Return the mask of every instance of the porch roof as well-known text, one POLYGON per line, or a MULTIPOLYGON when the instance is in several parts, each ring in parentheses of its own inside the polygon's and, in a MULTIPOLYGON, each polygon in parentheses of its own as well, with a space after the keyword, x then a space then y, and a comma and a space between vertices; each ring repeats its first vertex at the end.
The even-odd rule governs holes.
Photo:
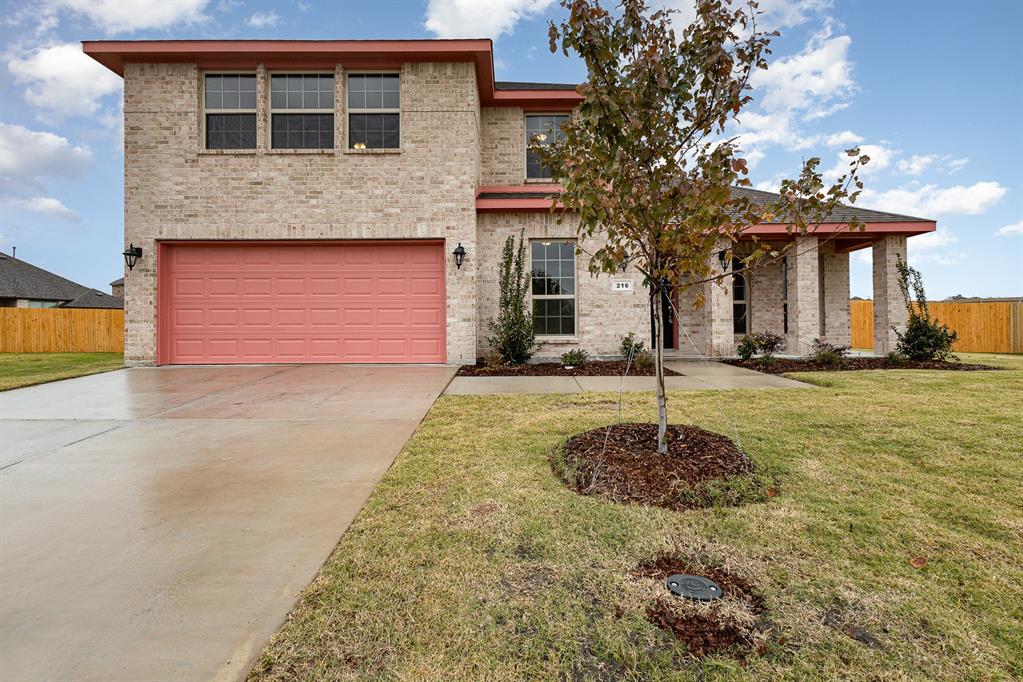
MULTIPOLYGON (((868 241, 881 234, 900 234, 908 236, 930 232, 936 230, 936 221, 928 219, 844 205, 838 205, 829 217, 815 232, 829 234, 847 231, 850 220, 854 218, 864 225, 864 231, 850 232, 848 236, 855 241, 868 241)), ((528 184, 512 186, 486 186, 479 189, 476 202, 477 212, 522 212, 550 210, 560 193, 561 187, 556 184, 528 184)), ((779 220, 749 227, 743 234, 748 236, 767 237, 774 235, 781 237, 789 234, 788 227, 779 220)), ((779 194, 754 189, 734 187, 732 191, 761 205, 777 199, 779 194)))

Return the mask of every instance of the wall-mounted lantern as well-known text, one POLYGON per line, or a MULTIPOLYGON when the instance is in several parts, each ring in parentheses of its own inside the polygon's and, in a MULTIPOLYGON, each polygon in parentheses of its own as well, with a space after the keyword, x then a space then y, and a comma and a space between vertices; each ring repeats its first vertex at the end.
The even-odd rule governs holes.
POLYGON ((455 259, 456 269, 460 269, 463 263, 466 253, 465 248, 459 242, 457 246, 452 253, 455 259))
POLYGON ((124 259, 129 271, 131 271, 143 254, 142 248, 130 244, 128 248, 123 253, 124 259))
POLYGON ((729 264, 728 250, 722 250, 718 252, 719 263, 722 271, 727 272, 730 262, 729 264))

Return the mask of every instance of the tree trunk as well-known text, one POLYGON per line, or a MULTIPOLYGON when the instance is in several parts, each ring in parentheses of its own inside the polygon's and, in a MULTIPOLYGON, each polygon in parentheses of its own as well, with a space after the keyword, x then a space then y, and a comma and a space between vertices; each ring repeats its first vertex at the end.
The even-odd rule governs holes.
POLYGON ((656 391, 659 421, 658 425, 657 448, 659 454, 668 454, 666 435, 667 429, 667 418, 664 373, 664 348, 662 290, 663 285, 658 284, 651 287, 652 305, 654 313, 654 325, 655 329, 654 338, 656 382, 656 391))

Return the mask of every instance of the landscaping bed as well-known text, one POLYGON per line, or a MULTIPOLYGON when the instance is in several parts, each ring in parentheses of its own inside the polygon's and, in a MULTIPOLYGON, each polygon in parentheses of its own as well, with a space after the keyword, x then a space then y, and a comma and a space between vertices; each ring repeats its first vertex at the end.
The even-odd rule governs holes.
POLYGON ((779 374, 795 372, 842 371, 889 369, 938 370, 967 371, 983 371, 999 369, 992 366, 959 362, 935 361, 894 360, 886 357, 848 357, 836 362, 824 363, 802 358, 775 358, 765 361, 759 357, 750 360, 724 359, 722 363, 771 374, 779 374))
POLYGON ((685 509, 709 505, 720 499, 724 491, 720 486, 733 478, 754 474, 754 464, 728 437, 689 425, 669 425, 667 433, 668 455, 657 453, 657 425, 646 423, 623 423, 586 431, 570 438, 554 460, 555 472, 579 494, 598 496, 615 502, 648 504, 674 509, 685 509))
MULTIPOLYGON (((459 368, 456 376, 621 376, 626 374, 627 363, 622 360, 605 361, 591 360, 582 365, 567 367, 555 362, 532 363, 519 365, 504 365, 492 367, 484 365, 464 365, 459 368)), ((628 376, 655 376, 655 371, 653 367, 640 368, 633 362, 628 368, 628 376)), ((679 376, 678 372, 665 368, 664 372, 665 376, 679 376)))

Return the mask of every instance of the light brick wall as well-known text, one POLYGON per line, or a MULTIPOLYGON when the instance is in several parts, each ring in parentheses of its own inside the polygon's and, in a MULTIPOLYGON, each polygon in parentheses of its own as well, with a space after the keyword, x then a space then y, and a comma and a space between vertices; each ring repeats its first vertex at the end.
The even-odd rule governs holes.
MULTIPOLYGON (((780 336, 784 336, 783 287, 783 266, 780 258, 776 260, 766 259, 748 273, 751 305, 751 322, 750 329, 751 333, 770 332, 780 336)), ((774 250, 784 254, 786 243, 770 243, 763 246, 769 251, 774 250)), ((738 334, 736 341, 742 336, 738 334)))
MULTIPOLYGON (((258 150, 238 152, 204 151, 201 138, 200 72, 191 64, 128 64, 125 68, 125 242, 142 246, 145 254, 133 271, 126 273, 126 360, 132 364, 152 364, 156 356, 156 243, 163 239, 308 239, 441 238, 448 253, 460 241, 470 254, 477 253, 475 192, 480 176, 480 109, 473 65, 465 63, 406 63, 401 70, 401 153, 348 153, 343 118, 344 78, 338 77, 335 150, 303 152, 266 149, 266 133, 260 133, 258 150)), ((477 350, 475 268, 454 269, 453 259, 447 258, 448 361, 472 361, 477 350)), ((266 96, 259 98, 258 120, 267 123, 266 96)))
POLYGON ((814 339, 820 337, 819 264, 818 239, 814 237, 801 237, 788 253, 789 297, 789 333, 786 337, 785 351, 789 354, 802 355, 810 351, 814 339))
MULTIPOLYGON (((556 358, 568 349, 581 348, 595 356, 617 355, 621 337, 632 331, 649 345, 649 307, 648 290, 642 286, 642 276, 632 267, 614 278, 633 281, 632 293, 615 293, 611 291, 611 277, 607 275, 592 276, 588 270, 588 254, 576 254, 576 280, 577 332, 574 338, 544 342, 536 354, 538 359, 556 358)), ((575 239, 577 220, 573 215, 566 216, 562 224, 557 224, 557 217, 546 212, 529 213, 483 214, 478 215, 479 237, 479 253, 476 259, 477 278, 480 283, 478 319, 478 351, 481 356, 486 351, 487 321, 497 315, 499 290, 498 277, 502 249, 508 236, 517 237, 523 230, 525 239, 575 239)), ((599 247, 599 241, 585 240, 579 245, 589 253, 599 247)))
POLYGON ((823 292, 821 309, 824 315, 824 333, 822 339, 833 344, 851 345, 850 282, 850 258, 848 253, 835 253, 835 244, 830 242, 819 246, 821 278, 823 285, 823 292))
POLYGON ((524 110, 520 108, 510 108, 484 107, 481 111, 481 159, 482 173, 481 182, 483 186, 504 185, 521 185, 525 180, 526 173, 525 158, 525 117, 524 110))
POLYGON ((882 356, 896 349, 897 337, 892 328, 894 326, 904 331, 908 316, 898 284, 897 260, 900 256, 905 262, 906 256, 906 236, 889 235, 879 238, 873 245, 873 284, 874 352, 882 356))

